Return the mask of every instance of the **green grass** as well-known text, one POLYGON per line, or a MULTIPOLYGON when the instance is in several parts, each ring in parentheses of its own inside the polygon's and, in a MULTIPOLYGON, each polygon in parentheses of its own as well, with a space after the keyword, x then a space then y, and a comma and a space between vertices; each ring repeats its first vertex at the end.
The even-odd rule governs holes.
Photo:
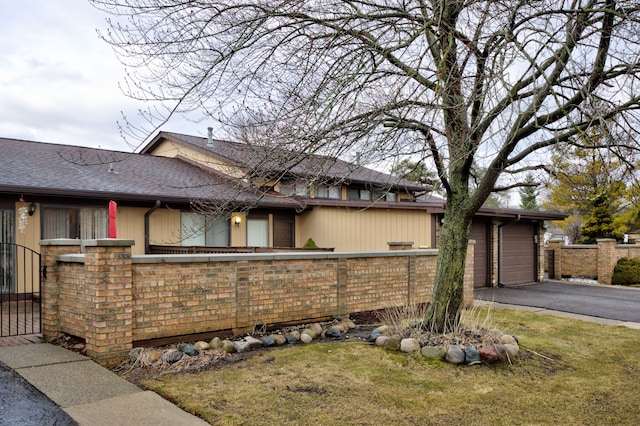
POLYGON ((640 404, 640 331, 524 312, 491 309, 491 320, 506 332, 516 334, 520 340, 523 356, 511 365, 506 363, 492 366, 457 366, 393 352, 359 343, 321 343, 260 352, 239 363, 195 374, 168 375, 142 382, 143 386, 156 392, 185 409, 216 425, 295 425, 299 424, 352 425, 416 425, 441 424, 490 425, 513 424, 544 425, 583 425, 638 424, 640 404))

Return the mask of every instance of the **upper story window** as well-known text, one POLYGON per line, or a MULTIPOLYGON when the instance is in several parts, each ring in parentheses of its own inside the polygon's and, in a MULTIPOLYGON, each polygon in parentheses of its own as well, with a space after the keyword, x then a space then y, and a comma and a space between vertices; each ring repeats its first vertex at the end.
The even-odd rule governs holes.
POLYGON ((286 183, 282 182, 280 184, 280 191, 283 195, 294 196, 309 197, 309 186, 303 183, 289 182, 286 183))
POLYGON ((386 192, 384 195, 384 200, 389 202, 393 202, 397 201, 397 193, 390 192, 386 192))
POLYGON ((315 196, 316 198, 337 199, 341 199, 342 195, 341 186, 321 185, 316 187, 315 196))
POLYGON ((108 234, 108 208, 66 208, 44 207, 42 210, 42 239, 64 238, 77 239, 94 239, 107 238, 108 234))
POLYGON ((371 199, 371 191, 364 189, 349 188, 348 191, 348 199, 351 200, 366 200, 370 201, 371 199))

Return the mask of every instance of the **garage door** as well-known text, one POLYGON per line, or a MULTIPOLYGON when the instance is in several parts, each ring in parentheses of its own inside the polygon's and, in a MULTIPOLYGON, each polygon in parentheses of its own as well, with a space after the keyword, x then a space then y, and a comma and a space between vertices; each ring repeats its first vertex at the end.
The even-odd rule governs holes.
POLYGON ((486 222, 474 222, 472 225, 470 237, 471 239, 475 240, 474 273, 474 288, 484 287, 488 286, 488 264, 489 254, 487 232, 488 227, 486 222))
POLYGON ((500 283, 506 285, 511 285, 529 283, 536 281, 536 254, 535 231, 534 224, 513 222, 502 227, 501 250, 501 259, 500 283))

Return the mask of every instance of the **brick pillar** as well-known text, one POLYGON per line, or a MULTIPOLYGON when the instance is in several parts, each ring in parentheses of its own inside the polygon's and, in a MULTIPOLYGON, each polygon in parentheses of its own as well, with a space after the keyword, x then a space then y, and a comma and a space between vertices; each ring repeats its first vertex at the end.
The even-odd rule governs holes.
POLYGON ((475 240, 470 240, 467 249, 464 278, 463 289, 463 296, 462 305, 466 307, 470 307, 473 305, 474 295, 473 296, 474 288, 474 262, 475 244, 475 240))
POLYGON ((562 278, 562 246, 565 241, 561 238, 555 238, 548 241, 546 250, 553 253, 553 259, 554 265, 549 265, 550 272, 552 271, 554 272, 549 274, 549 278, 558 280, 562 278))
POLYGON ((597 240, 598 254, 597 264, 598 278, 598 282, 601 284, 606 284, 610 286, 614 268, 617 260, 615 255, 616 245, 617 244, 615 239, 609 239, 605 238, 597 240))
POLYGON ((102 365, 106 366, 115 365, 127 356, 132 347, 133 339, 133 289, 131 250, 134 240, 106 239, 99 240, 87 240, 83 242, 85 257, 86 334, 86 354, 102 365))
POLYGON ((57 338, 60 334, 59 301, 60 284, 59 279, 57 259, 59 255, 80 253, 81 245, 80 240, 70 239, 50 239, 50 240, 40 240, 41 260, 42 269, 41 278, 41 330, 43 339, 49 342, 57 338))

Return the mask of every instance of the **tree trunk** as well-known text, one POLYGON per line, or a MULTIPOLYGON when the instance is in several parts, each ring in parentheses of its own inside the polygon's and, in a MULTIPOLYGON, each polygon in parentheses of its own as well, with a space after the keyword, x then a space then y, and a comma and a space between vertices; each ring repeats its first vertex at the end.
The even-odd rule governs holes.
POLYGON ((426 328, 435 332, 442 333, 454 330, 459 322, 459 311, 462 304, 464 279, 467 249, 473 215, 469 216, 448 206, 445 215, 445 221, 442 227, 439 242, 439 254, 437 263, 435 280, 432 294, 431 303, 423 323, 426 328))

